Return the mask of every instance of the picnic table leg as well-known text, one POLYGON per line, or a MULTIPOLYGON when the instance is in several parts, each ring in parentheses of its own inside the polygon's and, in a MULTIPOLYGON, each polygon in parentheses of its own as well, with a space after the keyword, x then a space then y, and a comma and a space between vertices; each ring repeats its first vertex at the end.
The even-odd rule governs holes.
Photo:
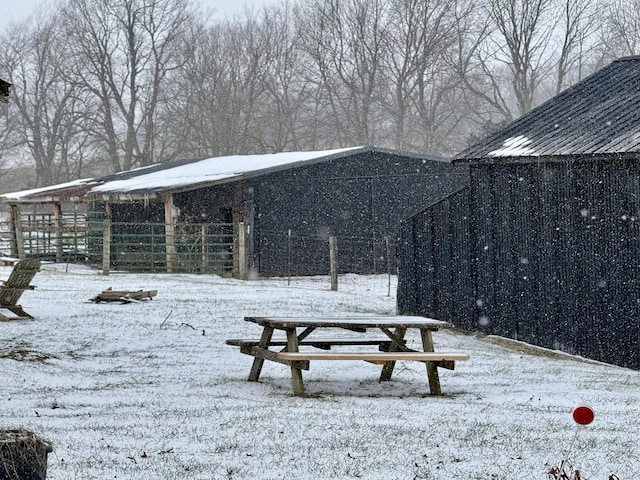
MULTIPOLYGON (((394 333, 394 337, 396 340, 392 341, 389 350, 390 352, 394 352, 399 350, 403 340, 406 333, 406 328, 402 327, 395 329, 394 333)), ((396 361, 390 361, 384 363, 379 381, 390 381, 395 365, 396 361)))
MULTIPOLYGON (((248 381, 258 381, 261 373, 262 367, 264 363, 264 359, 255 357, 250 372, 249 376, 248 381)), ((273 327, 265 326, 260 339, 258 346, 263 348, 268 349, 274 330, 273 327)))
MULTIPOLYGON (((442 395, 439 377, 436 365, 432 362, 426 362, 426 366, 429 384, 430 386, 430 391, 432 395, 442 395)), ((434 352, 434 347, 431 331, 427 329, 421 329, 421 333, 423 348, 424 352, 434 352)))
MULTIPOLYGON (((294 395, 299 396, 305 396, 304 387, 302 375, 302 370, 295 366, 295 362, 291 365, 292 383, 294 395)), ((290 329, 286 331, 287 337, 287 352, 298 352, 298 337, 295 329, 290 329)))

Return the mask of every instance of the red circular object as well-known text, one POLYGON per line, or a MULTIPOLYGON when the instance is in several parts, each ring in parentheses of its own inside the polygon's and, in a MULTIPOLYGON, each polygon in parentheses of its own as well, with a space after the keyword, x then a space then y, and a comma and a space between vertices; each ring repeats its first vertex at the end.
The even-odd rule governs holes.
POLYGON ((589 407, 585 406, 581 406, 576 408, 573 412, 573 418, 576 423, 580 425, 586 425, 591 424, 595 417, 594 411, 589 407))

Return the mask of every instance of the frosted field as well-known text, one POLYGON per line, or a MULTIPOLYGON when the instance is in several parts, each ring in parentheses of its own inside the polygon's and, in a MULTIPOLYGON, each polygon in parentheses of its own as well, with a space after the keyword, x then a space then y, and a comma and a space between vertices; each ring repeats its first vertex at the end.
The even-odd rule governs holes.
MULTIPOLYGON (((45 264, 32 282, 38 288, 23 294, 20 304, 37 319, 0 323, 0 424, 4 428, 27 428, 53 444, 47 476, 48 480, 169 479, 543 479, 566 455, 584 479, 637 479, 640 471, 638 420, 640 416, 640 372, 592 362, 540 350, 502 346, 494 339, 445 330, 434 334, 436 349, 467 352, 472 359, 457 363, 455 371, 440 370, 443 397, 430 397, 424 366, 414 362, 397 365, 393 382, 378 383, 379 367, 362 362, 311 362, 311 370, 303 372, 308 398, 293 397, 288 367, 266 362, 260 383, 245 382, 252 359, 224 343, 225 338, 257 338, 261 328, 242 320, 245 315, 316 315, 395 314, 395 280, 392 276, 390 296, 387 276, 340 276, 339 292, 329 291, 329 277, 281 279, 242 281, 211 276, 114 274, 107 277, 82 267, 45 264), (159 290, 155 300, 133 304, 94 304, 87 300, 106 288, 159 290), (593 408, 597 416, 590 426, 578 428, 570 415, 575 407, 585 404, 593 408)), ((11 267, 0 267, 0 278, 7 279, 11 267)), ((418 336, 409 337, 418 346, 418 336)))

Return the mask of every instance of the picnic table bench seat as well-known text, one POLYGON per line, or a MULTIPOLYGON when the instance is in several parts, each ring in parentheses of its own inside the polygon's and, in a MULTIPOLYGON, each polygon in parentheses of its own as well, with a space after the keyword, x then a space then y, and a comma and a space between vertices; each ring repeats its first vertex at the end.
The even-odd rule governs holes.
POLYGON ((465 361, 469 359, 469 355, 461 353, 449 352, 420 352, 416 351, 382 352, 341 352, 281 352, 276 355, 281 359, 291 361, 330 360, 361 360, 376 364, 383 364, 390 361, 411 361, 430 362, 438 367, 454 370, 455 361, 465 361))

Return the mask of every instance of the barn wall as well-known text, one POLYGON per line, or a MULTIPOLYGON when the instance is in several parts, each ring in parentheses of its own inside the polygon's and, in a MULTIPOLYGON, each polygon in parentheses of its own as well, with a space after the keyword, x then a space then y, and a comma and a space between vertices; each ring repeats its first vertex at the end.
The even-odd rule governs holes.
POLYGON ((403 222, 401 227, 397 303, 399 315, 422 315, 451 322, 460 327, 470 329, 474 328, 473 308, 474 304, 470 242, 469 190, 465 188, 403 222))
POLYGON ((477 278, 477 320, 485 331, 623 366, 640 368, 639 343, 640 293, 640 173, 633 163, 612 162, 476 166, 472 167, 471 186, 471 210, 474 214, 472 234, 474 255, 478 259, 477 278))
POLYGON ((378 273, 387 271, 385 236, 390 238, 391 246, 391 260, 395 271, 396 248, 400 221, 412 215, 468 183, 467 169, 452 166, 446 162, 408 157, 379 152, 368 152, 363 154, 262 176, 252 181, 255 210, 254 237, 256 241, 255 251, 260 273, 266 276, 280 276, 289 273, 289 251, 291 258, 291 273, 297 276, 329 273, 328 237, 338 237, 338 268, 340 273, 378 273), (289 230, 291 230, 291 248, 289 248, 289 230))

